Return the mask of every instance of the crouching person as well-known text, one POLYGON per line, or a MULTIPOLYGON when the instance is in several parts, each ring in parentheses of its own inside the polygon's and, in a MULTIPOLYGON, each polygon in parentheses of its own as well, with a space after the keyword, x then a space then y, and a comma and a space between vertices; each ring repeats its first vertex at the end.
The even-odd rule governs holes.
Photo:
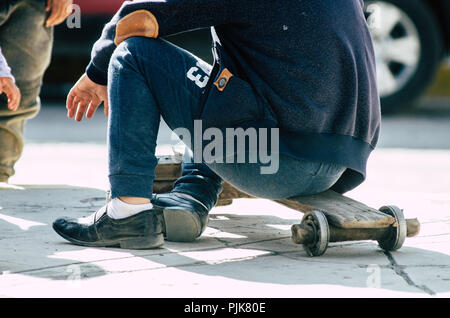
POLYGON ((119 246, 125 248, 154 248, 162 245, 164 240, 191 241, 200 236, 206 227, 209 212, 216 203, 223 180, 253 196, 271 199, 318 193, 331 189, 342 193, 354 188, 365 180, 367 159, 378 141, 380 122, 380 107, 376 84, 374 51, 360 0, 339 1, 203 0, 127 1, 104 28, 101 38, 94 45, 91 61, 85 73, 70 91, 67 101, 68 116, 78 121, 91 117, 102 102, 108 118, 108 146, 111 201, 89 217, 81 220, 68 217, 58 218, 53 225, 55 231, 70 242, 88 246, 119 246), (157 162, 155 152, 160 116, 174 132, 186 131, 194 138, 182 138, 189 149, 184 159, 182 175, 170 193, 154 195, 152 189, 157 162), (213 42, 214 65, 209 65, 195 56, 163 39, 167 35, 210 26, 213 42), (239 128, 248 135, 255 131, 259 142, 242 145, 231 142, 226 130, 239 128), (265 170, 267 163, 260 154, 263 148, 276 151, 276 169, 265 170), (212 138, 216 140, 212 154, 215 160, 206 160, 203 156, 210 145, 204 141, 212 138), (194 137, 199 134, 203 136, 201 143, 194 137))

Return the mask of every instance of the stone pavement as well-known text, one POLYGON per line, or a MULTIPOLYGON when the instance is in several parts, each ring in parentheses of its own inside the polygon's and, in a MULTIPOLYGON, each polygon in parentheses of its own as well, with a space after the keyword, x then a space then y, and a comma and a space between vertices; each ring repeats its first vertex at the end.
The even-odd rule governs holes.
MULTIPOLYGON (((425 160, 445 167, 442 175, 450 173, 450 154, 446 152, 425 154, 408 151, 379 150, 371 166, 373 178, 350 196, 376 207, 386 204, 395 204, 404 208, 407 217, 418 217, 422 224, 422 230, 418 237, 408 239, 401 250, 391 253, 382 252, 374 241, 332 243, 326 254, 316 258, 309 258, 301 247, 290 241, 290 225, 300 222, 301 214, 270 201, 259 199, 239 199, 229 206, 214 208, 207 232, 195 243, 166 243, 164 248, 141 251, 106 248, 88 248, 69 244, 52 231, 51 224, 56 217, 66 215, 77 217, 86 216, 104 204, 104 190, 98 188, 78 187, 71 185, 50 185, 2 186, 0 197, 0 296, 5 297, 411 297, 450 297, 450 199, 447 194, 426 186, 419 188, 414 186, 420 176, 409 174, 425 160), (410 184, 400 192, 397 184, 410 184), (408 158, 407 165, 402 164, 402 158, 408 158)), ((422 177, 430 177, 425 170, 422 177)))
MULTIPOLYGON (((301 219, 301 214, 270 201, 261 199, 238 199, 232 205, 213 208, 208 229, 195 243, 166 243, 163 248, 136 251, 110 248, 90 248, 72 245, 60 238, 52 229, 51 224, 56 217, 66 215, 77 217, 86 216, 105 203, 106 173, 106 146, 102 143, 63 143, 50 140, 46 143, 34 141, 27 144, 23 157, 17 166, 17 175, 10 180, 13 185, 0 185, 0 297, 231 297, 235 298, 324 297, 450 297, 450 151, 446 149, 426 149, 380 148, 375 151, 369 163, 367 182, 347 195, 376 208, 390 204, 402 207, 407 218, 417 217, 422 224, 420 235, 406 240, 404 247, 397 252, 385 253, 373 241, 332 243, 324 256, 309 258, 300 246, 290 241, 290 226, 301 219)), ((385 131, 395 132, 387 119, 385 131)))

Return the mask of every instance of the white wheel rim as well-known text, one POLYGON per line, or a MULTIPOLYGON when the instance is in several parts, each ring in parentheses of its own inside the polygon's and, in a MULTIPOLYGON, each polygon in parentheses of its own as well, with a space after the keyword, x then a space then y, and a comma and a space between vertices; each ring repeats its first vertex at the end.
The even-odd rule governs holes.
POLYGON ((309 256, 320 256, 325 253, 327 249, 329 241, 330 234, 329 229, 328 222, 325 216, 322 212, 318 211, 312 211, 312 212, 305 214, 302 220, 302 223, 306 223, 310 225, 314 228, 316 241, 312 244, 304 244, 303 246, 305 250, 309 256))
POLYGON ((378 90, 381 97, 385 97, 394 94, 403 88, 413 76, 417 69, 421 54, 421 46, 419 34, 415 25, 405 12, 398 7, 385 1, 366 1, 365 10, 368 16, 367 20, 372 37, 376 57, 377 77, 378 90))
POLYGON ((397 225, 395 229, 395 236, 388 238, 382 243, 383 247, 388 249, 388 251, 394 251, 400 249, 404 243, 407 235, 407 226, 406 221, 403 214, 403 211, 399 208, 395 206, 383 206, 378 210, 389 215, 395 218, 397 225))

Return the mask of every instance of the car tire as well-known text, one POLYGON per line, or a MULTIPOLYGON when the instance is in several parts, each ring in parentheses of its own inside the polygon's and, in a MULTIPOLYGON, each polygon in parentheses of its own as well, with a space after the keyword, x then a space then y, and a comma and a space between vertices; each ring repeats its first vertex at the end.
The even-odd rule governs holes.
MULTIPOLYGON (((437 19, 429 7, 423 0, 372 0, 365 1, 366 17, 369 17, 368 8, 371 4, 393 6, 408 18, 403 18, 405 25, 401 25, 400 21, 392 30, 400 40, 402 32, 408 36, 412 36, 411 34, 407 35, 407 27, 417 38, 420 45, 417 60, 413 65, 403 65, 403 71, 401 63, 393 62, 379 57, 385 53, 376 49, 375 52, 377 60, 377 73, 382 73, 385 69, 387 64, 394 78, 398 75, 397 79, 403 76, 401 84, 392 86, 391 90, 383 88, 381 81, 387 77, 378 78, 378 84, 380 92, 381 108, 383 114, 389 114, 396 113, 410 109, 415 106, 418 99, 425 91, 435 76, 443 54, 443 39, 437 19), (386 64, 382 68, 380 63, 386 64), (406 71, 410 72, 406 75, 400 72, 406 73, 406 71)), ((377 46, 375 34, 373 27, 369 23, 375 48, 377 46)), ((370 10, 373 14, 374 6, 370 10)), ((389 50, 384 45, 385 51, 389 50)), ((381 20, 384 18, 380 14, 381 20)), ((390 34, 391 38, 394 34, 390 34)))

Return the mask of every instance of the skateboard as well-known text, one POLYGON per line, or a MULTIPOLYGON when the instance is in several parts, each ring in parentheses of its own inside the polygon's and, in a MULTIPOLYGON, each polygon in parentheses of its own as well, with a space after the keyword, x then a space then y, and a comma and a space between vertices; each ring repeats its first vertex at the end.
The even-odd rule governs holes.
MULTIPOLYGON (((292 241, 297 244, 302 244, 305 250, 309 256, 319 256, 325 253, 330 242, 356 241, 363 240, 375 240, 384 251, 394 251, 401 248, 406 238, 416 236, 420 230, 420 222, 416 219, 405 219, 402 209, 392 205, 384 206, 377 210, 357 201, 328 189, 328 191, 319 194, 293 197, 286 199, 274 200, 275 202, 303 213, 303 217, 300 223, 291 226, 292 241)), ((173 183, 181 174, 181 158, 174 156, 159 156, 159 161, 155 172, 156 176, 154 183, 154 193, 163 193, 171 191, 173 183)), ((235 188, 225 181, 216 206, 230 205, 234 199, 241 198, 253 198, 253 197, 235 188)))

